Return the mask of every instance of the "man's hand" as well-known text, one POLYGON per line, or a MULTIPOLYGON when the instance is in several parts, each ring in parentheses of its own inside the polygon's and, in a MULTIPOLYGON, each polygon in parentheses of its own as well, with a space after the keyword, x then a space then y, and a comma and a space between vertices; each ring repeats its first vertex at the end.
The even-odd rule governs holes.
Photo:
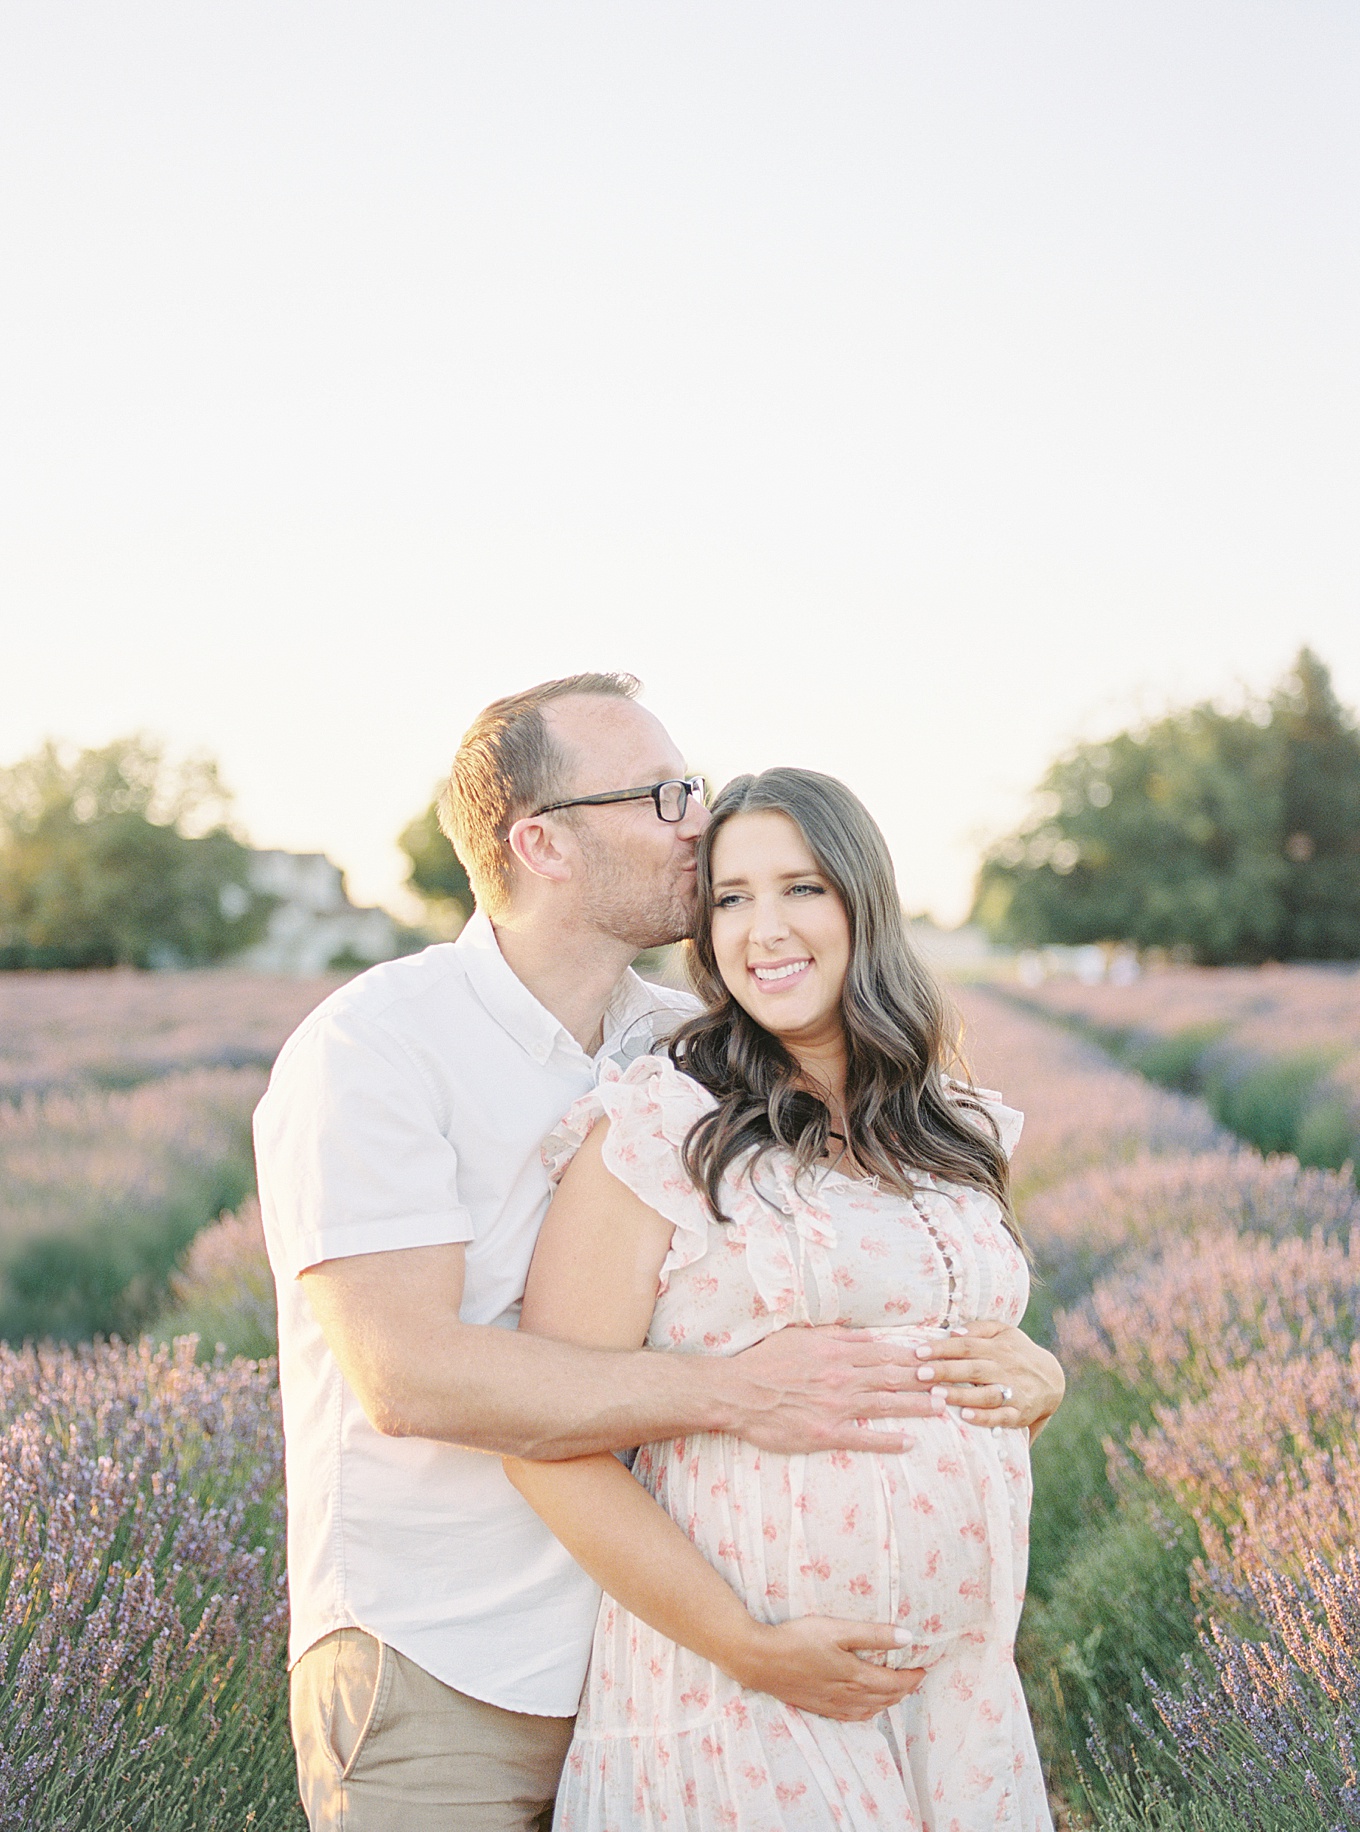
POLYGON ((724 1428, 763 1449, 786 1454, 842 1449, 888 1452, 904 1449, 908 1437, 903 1432, 873 1427, 867 1420, 940 1415, 947 1401, 921 1382, 915 1341, 896 1341, 867 1331, 828 1326, 813 1328, 792 1326, 777 1331, 731 1359, 724 1372, 740 1375, 734 1415, 724 1428))
POLYGON ((1065 1393, 1065 1376, 1055 1356, 1032 1341, 1020 1329, 991 1320, 980 1320, 935 1342, 916 1344, 917 1382, 944 1403, 959 1407, 963 1418, 980 1426, 1029 1429, 1032 1440, 1057 1409, 1065 1393))

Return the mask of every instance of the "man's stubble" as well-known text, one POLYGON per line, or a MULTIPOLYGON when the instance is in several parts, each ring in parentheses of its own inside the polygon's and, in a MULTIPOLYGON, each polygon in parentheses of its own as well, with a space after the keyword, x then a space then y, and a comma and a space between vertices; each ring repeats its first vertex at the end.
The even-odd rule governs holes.
POLYGON ((578 828, 578 838, 588 871, 589 914, 596 928, 639 952, 688 939, 692 932, 695 894, 694 874, 686 872, 646 875, 622 848, 578 828))

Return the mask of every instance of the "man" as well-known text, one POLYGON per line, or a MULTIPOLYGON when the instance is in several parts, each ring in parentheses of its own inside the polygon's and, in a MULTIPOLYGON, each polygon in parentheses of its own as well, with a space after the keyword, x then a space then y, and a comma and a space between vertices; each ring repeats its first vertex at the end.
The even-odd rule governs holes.
POLYGON ((541 686, 488 707, 462 741, 440 815, 469 872, 480 909, 458 941, 369 971, 324 1002, 284 1048, 255 1121, 261 1197, 279 1298, 280 1366, 287 1458, 293 1721, 301 1790, 312 1827, 361 1832, 524 1832, 551 1806, 589 1651, 598 1593, 505 1480, 498 1453, 555 1459, 700 1430, 725 1430, 782 1451, 866 1444, 865 1419, 930 1410, 905 1353, 842 1331, 783 1331, 734 1358, 598 1353, 514 1333, 524 1281, 549 1192, 538 1144, 612 1053, 636 1054, 693 1003, 640 981, 628 968, 638 951, 688 934, 694 898, 694 846, 708 818, 682 758, 627 676, 580 675, 541 686))

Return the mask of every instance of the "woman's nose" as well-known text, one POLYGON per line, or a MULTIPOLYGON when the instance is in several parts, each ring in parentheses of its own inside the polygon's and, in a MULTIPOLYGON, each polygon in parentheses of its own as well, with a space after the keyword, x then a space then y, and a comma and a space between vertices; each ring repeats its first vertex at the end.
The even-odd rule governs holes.
POLYGON ((769 950, 787 940, 789 931, 783 912, 777 904, 766 907, 757 906, 751 931, 753 942, 769 950))

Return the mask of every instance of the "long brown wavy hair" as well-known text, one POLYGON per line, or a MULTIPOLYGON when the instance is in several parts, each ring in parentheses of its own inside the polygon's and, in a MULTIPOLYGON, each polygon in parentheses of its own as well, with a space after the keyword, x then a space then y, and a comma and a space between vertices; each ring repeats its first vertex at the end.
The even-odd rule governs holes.
POLYGON ((845 1140, 847 1154, 864 1173, 909 1196, 915 1172, 975 1188, 995 1198, 1010 1233, 1020 1241, 1010 1198, 1009 1168, 991 1117, 966 1088, 945 1094, 945 1067, 964 1074, 957 1043, 959 1026, 935 981, 908 939, 890 857, 881 832, 859 799, 836 778, 803 769, 778 768, 734 779, 719 793, 697 851, 698 907, 688 961, 693 982, 707 1009, 678 1030, 668 1046, 673 1063, 715 1095, 717 1105, 693 1125, 682 1150, 685 1168, 720 1222, 722 1178, 731 1165, 745 1159, 747 1169, 776 1146, 792 1151, 800 1175, 825 1156, 834 1121, 824 1100, 801 1083, 798 1063, 779 1038, 762 1028, 733 997, 720 974, 712 942, 712 855, 717 836, 735 815, 761 810, 783 814, 796 824, 821 872, 839 895, 850 922, 850 958, 840 1002, 847 1052, 845 1140))

